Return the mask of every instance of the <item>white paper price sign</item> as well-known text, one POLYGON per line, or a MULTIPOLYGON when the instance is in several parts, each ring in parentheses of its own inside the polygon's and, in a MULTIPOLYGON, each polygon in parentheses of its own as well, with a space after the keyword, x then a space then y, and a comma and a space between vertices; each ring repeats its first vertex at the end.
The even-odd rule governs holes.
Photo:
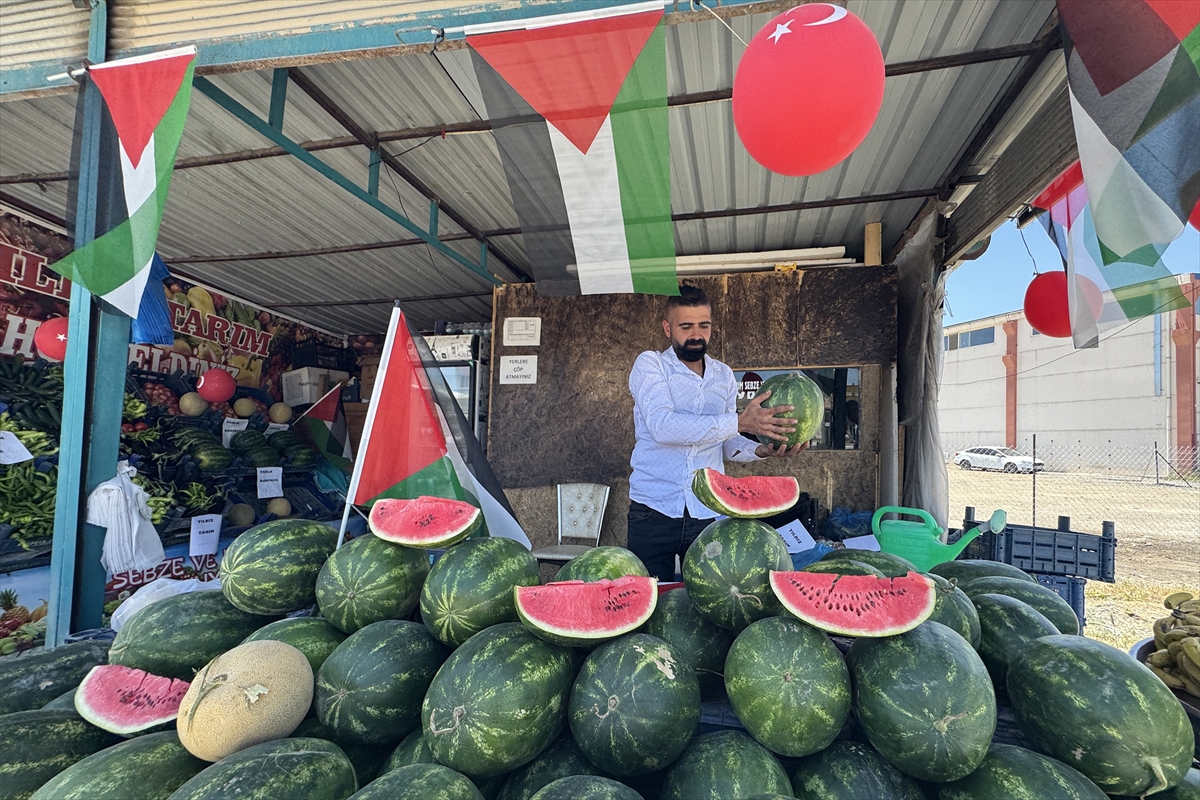
POLYGON ((843 543, 847 549, 852 549, 878 551, 881 549, 878 541, 874 535, 866 535, 845 539, 843 543))
POLYGON ((0 464, 6 465, 19 463, 30 460, 34 457, 15 434, 9 431, 0 431, 0 464))
POLYGON ((285 423, 268 423, 266 430, 266 435, 268 436, 276 432, 288 430, 290 426, 285 423))
POLYGON ((806 528, 798 519, 778 528, 779 533, 786 545, 788 554, 793 554, 805 551, 815 547, 815 541, 806 528))
POLYGON ((208 514, 191 518, 189 556, 207 555, 216 554, 222 525, 221 514, 208 514))
POLYGON ((259 499, 277 498, 284 496, 282 484, 282 467, 263 467, 257 468, 257 495, 259 499))
POLYGON ((222 425, 222 443, 224 447, 228 448, 232 438, 235 434, 246 430, 250 420, 244 419, 224 418, 222 425))
POLYGON ((500 369, 499 384, 537 384, 537 356, 501 356, 500 361, 500 369))

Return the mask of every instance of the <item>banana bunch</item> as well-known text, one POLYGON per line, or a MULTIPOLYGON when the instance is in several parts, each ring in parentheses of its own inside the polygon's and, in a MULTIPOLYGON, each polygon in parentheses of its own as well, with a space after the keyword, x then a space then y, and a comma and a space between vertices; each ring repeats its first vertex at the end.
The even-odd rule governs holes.
POLYGON ((1200 600, 1185 592, 1177 592, 1164 599, 1164 606, 1171 610, 1171 614, 1156 621, 1153 627, 1155 643, 1158 649, 1147 657, 1146 664, 1169 688, 1181 690, 1200 698, 1200 600))

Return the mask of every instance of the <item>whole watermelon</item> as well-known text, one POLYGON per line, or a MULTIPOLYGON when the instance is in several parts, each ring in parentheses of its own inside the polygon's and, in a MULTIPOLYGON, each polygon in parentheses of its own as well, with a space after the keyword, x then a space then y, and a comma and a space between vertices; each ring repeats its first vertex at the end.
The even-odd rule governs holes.
POLYGON ((182 784, 206 767, 208 763, 191 755, 181 744, 175 730, 154 733, 123 741, 78 761, 43 785, 32 796, 32 800, 128 800, 135 797, 145 800, 165 800, 182 784))
POLYGON ((601 775, 600 770, 587 760, 571 735, 562 735, 533 760, 515 770, 508 776, 496 800, 529 800, 538 790, 560 778, 578 775, 601 775))
POLYGON ((474 778, 484 778, 508 772, 535 758, 564 728, 567 701, 577 666, 571 650, 552 645, 528 632, 521 623, 505 623, 482 630, 453 652, 435 676, 423 701, 421 716, 424 735, 437 761, 474 778))
POLYGON ((558 779, 544 787, 532 796, 531 800, 643 800, 642 795, 626 785, 604 777, 589 775, 577 775, 558 779))
POLYGON ((308 800, 344 800, 356 791, 357 783, 353 767, 346 755, 336 744, 322 739, 301 737, 272 740, 234 753, 204 769, 181 786, 171 796, 171 800, 217 800, 221 798, 304 798, 308 800))
POLYGON ((649 572, 639 557, 626 548, 611 546, 600 546, 591 548, 572 559, 560 568, 554 578, 555 582, 574 580, 592 582, 607 579, 614 580, 629 575, 648 576, 649 572))
POLYGON ((268 446, 267 440, 264 434, 260 431, 247 429, 233 434, 230 438, 229 449, 236 453, 243 454, 247 453, 256 448, 268 446))
POLYGON ((303 444, 299 436, 291 430, 281 430, 272 433, 266 437, 267 444, 281 453, 294 446, 303 444))
POLYGON ((993 800, 1000 797, 1016 800, 1044 800, 1051 798, 1066 800, 1107 800, 1107 795, 1077 770, 1059 761, 1017 746, 995 744, 977 769, 967 777, 938 787, 937 800, 993 800))
POLYGON ((932 580, 937 588, 935 607, 929 619, 943 624, 962 635, 973 647, 978 647, 981 634, 978 613, 970 599, 957 585, 957 581, 951 581, 932 572, 925 575, 932 580))
POLYGON ((404 766, 383 775, 352 796, 353 800, 483 800, 483 796, 473 782, 464 775, 441 765, 420 763, 404 766))
POLYGON ((944 782, 967 776, 984 759, 996 725, 996 701, 990 677, 980 657, 961 636, 938 622, 926 622, 911 631, 888 638, 857 638, 847 654, 854 692, 854 707, 860 723, 873 747, 891 764, 909 775, 925 781, 944 782))
POLYGON ((754 519, 726 518, 713 522, 703 530, 686 551, 682 566, 683 578, 691 598, 700 614, 721 627, 739 631, 756 620, 777 615, 780 611, 780 605, 768 582, 771 570, 791 570, 792 563, 784 542, 776 530, 754 519))
POLYGON ((793 772, 793 788, 797 800, 859 800, 866 797, 875 800, 924 800, 924 795, 913 780, 896 769, 868 745, 851 741, 839 741, 820 752, 802 760, 793 772))
POLYGON ((333 626, 327 620, 314 617, 298 617, 285 619, 270 623, 247 636, 243 642, 266 640, 274 640, 284 642, 300 650, 309 661, 315 676, 326 659, 346 638, 346 634, 333 626))
POLYGON ((480 630, 504 622, 517 621, 513 587, 530 586, 540 583, 537 561, 526 547, 511 539, 496 537, 468 540, 448 549, 431 567, 420 593, 421 619, 437 639, 451 647, 458 647, 480 630))
MULTIPOLYGON (((794 406, 792 411, 776 414, 780 417, 794 419, 798 422, 795 429, 785 440, 789 447, 809 441, 820 432, 824 424, 825 406, 825 395, 817 384, 803 373, 797 371, 773 376, 761 384, 756 396, 771 391, 770 396, 762 402, 762 408, 771 408, 783 405, 794 406)), ((780 440, 759 435, 758 441, 773 446, 780 444, 780 440)))
POLYGON ((195 458, 201 470, 211 472, 221 471, 229 468, 233 465, 234 453, 217 443, 205 443, 197 445, 190 450, 190 455, 195 458))
POLYGON ((661 800, 726 800, 762 793, 791 794, 791 783, 776 757, 759 743, 740 731, 726 730, 703 734, 693 739, 684 752, 669 769, 660 796, 661 800))
POLYGON ((286 738, 317 738, 331 742, 339 747, 345 754, 353 766, 358 786, 364 786, 380 774, 383 766, 393 751, 392 745, 364 745, 349 743, 337 738, 333 732, 323 725, 316 716, 309 716, 286 738))
POLYGON ((252 448, 243 455, 247 464, 255 468, 277 466, 280 462, 281 456, 279 452, 265 443, 264 445, 252 448))
POLYGON ((244 638, 272 619, 235 608, 219 591, 202 591, 159 599, 137 611, 118 632, 109 651, 109 663, 140 669, 155 675, 191 681, 196 672, 219 655, 241 643, 244 638))
POLYGON ((282 454, 285 461, 293 467, 305 467, 314 465, 318 458, 318 453, 310 447, 304 444, 297 444, 288 447, 282 454))
POLYGON ((0 798, 25 798, 65 769, 91 755, 117 744, 120 738, 85 721, 73 710, 49 710, 39 709, 0 715, 0 798))
POLYGON ((677 651, 683 660, 690 664, 697 677, 702 695, 706 695, 723 688, 723 673, 725 658, 736 634, 731 630, 717 626, 699 613, 685 588, 679 587, 663 593, 659 598, 654 612, 640 631, 665 641, 677 651))
POLYGON ((399 741, 418 725, 421 700, 449 651, 420 624, 402 620, 383 620, 363 627, 349 637, 324 661, 316 680, 316 706, 318 718, 338 739, 357 744, 381 744, 399 741))
POLYGON ((820 751, 834 741, 847 719, 851 708, 851 690, 848 670, 841 654, 826 634, 798 620, 775 617, 757 621, 741 632, 730 649, 724 668, 724 682, 733 709, 751 735, 774 752, 791 757, 805 756, 820 751))
POLYGON ((1007 697, 1004 689, 1009 665, 1020 653, 1026 644, 1040 637, 1058 634, 1058 630, 1049 619, 1030 606, 1014 598, 996 594, 982 594, 974 597, 973 602, 978 611, 981 629, 981 639, 977 650, 992 677, 998 697, 1007 697))
POLYGON ((109 643, 95 640, 86 640, 27 653, 19 658, 0 658, 0 715, 14 712, 39 709, 79 684, 93 667, 107 662, 109 643))
POLYGON ((1036 584, 1036 579, 1019 568, 1010 564, 988 560, 974 559, 968 559, 944 562, 931 568, 929 572, 939 575, 947 579, 955 579, 961 588, 969 582, 978 578, 993 576, 1010 577, 1036 584))
POLYGON ((1009 667, 1007 687, 1015 716, 1033 747, 1079 770, 1106 793, 1113 795, 1143 795, 1161 791, 1180 783, 1190 766, 1195 743, 1193 729, 1180 702, 1150 670, 1118 649, 1085 637, 1062 634, 1042 637, 1026 645, 1009 667))
POLYGON ((422 585, 429 571, 427 551, 392 544, 372 535, 364 535, 356 538, 335 551, 320 570, 315 587, 316 600, 322 616, 342 631, 350 633, 377 621, 407 617, 418 604, 422 585))
POLYGON ((385 760, 378 773, 383 774, 410 764, 425 763, 436 763, 428 744, 424 740, 422 730, 418 729, 408 734, 393 750, 385 760))
POLYGON ((886 577, 902 577, 911 572, 916 572, 920 571, 913 563, 902 557, 884 552, 845 548, 839 548, 822 556, 817 563, 836 562, 845 559, 859 562, 873 567, 878 570, 886 577))
POLYGON ((315 602, 315 583, 323 565, 335 549, 338 534, 334 528, 326 524, 296 519, 282 519, 252 527, 238 536, 226 550, 220 564, 221 591, 233 605, 246 612, 264 615, 280 615, 312 606, 315 602))
POLYGON ((879 569, 866 563, 846 558, 827 561, 819 560, 804 567, 801 571, 806 572, 845 575, 864 575, 883 578, 884 574, 879 569))
POLYGON ((995 594, 1007 596, 1022 601, 1042 614, 1054 625, 1059 633, 1068 634, 1078 634, 1080 630, 1079 619, 1070 605, 1053 590, 1040 584, 1009 577, 995 576, 988 576, 972 580, 962 587, 964 593, 972 599, 983 594, 995 594))
POLYGON ((697 680, 691 668, 669 644, 652 636, 634 633, 605 644, 590 653, 575 681, 568 704, 568 721, 572 735, 586 758, 607 774, 622 777, 640 775, 665 767, 678 757, 688 743, 700 717, 700 694, 697 680))

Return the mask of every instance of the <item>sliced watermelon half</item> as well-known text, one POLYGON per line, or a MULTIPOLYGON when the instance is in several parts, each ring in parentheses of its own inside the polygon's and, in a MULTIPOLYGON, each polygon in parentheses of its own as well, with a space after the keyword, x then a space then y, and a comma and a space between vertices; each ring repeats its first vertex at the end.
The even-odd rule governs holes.
POLYGON ((375 502, 369 516, 369 525, 374 535, 387 541, 414 548, 435 548, 446 547, 470 536, 480 528, 483 518, 479 508, 467 502, 437 497, 423 496, 413 499, 382 499, 375 502))
POLYGON ((656 578, 641 576, 626 576, 615 580, 605 579, 592 582, 566 581, 537 586, 518 586, 514 588, 516 608, 520 619, 529 630, 546 641, 563 646, 588 646, 625 634, 641 626, 653 614, 658 598, 658 583, 656 578))
POLYGON ((928 577, 912 572, 899 578, 790 571, 771 571, 770 581, 773 591, 786 610, 800 619, 824 631, 855 637, 883 637, 895 635, 913 629, 931 616, 936 602, 937 587, 928 577))
POLYGON ((115 734, 127 735, 175 720, 182 700, 191 685, 186 681, 159 676, 138 669, 117 665, 100 665, 93 668, 79 685, 74 698, 75 708, 82 717, 95 726, 115 734))
POLYGON ((733 478, 711 468, 695 470, 692 487, 693 493, 708 508, 726 516, 738 518, 758 518, 770 516, 788 510, 799 501, 800 491, 797 479, 789 476, 751 476, 740 478, 733 478))

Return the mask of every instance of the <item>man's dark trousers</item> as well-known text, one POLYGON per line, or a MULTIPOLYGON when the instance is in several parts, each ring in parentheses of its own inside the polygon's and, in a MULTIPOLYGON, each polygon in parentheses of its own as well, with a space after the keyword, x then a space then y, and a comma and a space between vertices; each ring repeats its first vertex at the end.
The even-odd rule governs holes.
POLYGON ((679 555, 681 562, 688 548, 699 534, 713 519, 699 519, 691 517, 685 508, 683 518, 671 518, 639 502, 631 501, 628 517, 628 548, 643 561, 650 575, 662 581, 675 581, 675 556, 679 555))

